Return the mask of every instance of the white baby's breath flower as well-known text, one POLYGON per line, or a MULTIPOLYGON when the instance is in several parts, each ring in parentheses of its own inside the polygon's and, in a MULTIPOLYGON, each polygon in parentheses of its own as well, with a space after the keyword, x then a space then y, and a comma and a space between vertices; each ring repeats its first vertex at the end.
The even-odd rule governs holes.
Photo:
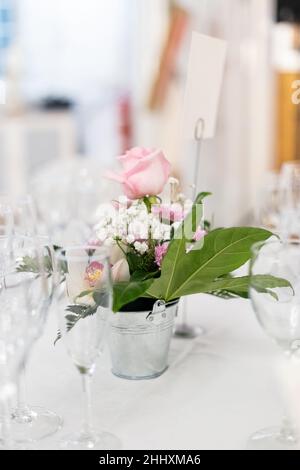
POLYGON ((134 244, 134 247, 137 252, 141 254, 143 254, 148 250, 148 246, 146 242, 140 242, 136 241, 134 244))
POLYGON ((140 252, 142 254, 146 253, 148 250, 148 244, 146 242, 142 242, 144 243, 141 243, 140 252))

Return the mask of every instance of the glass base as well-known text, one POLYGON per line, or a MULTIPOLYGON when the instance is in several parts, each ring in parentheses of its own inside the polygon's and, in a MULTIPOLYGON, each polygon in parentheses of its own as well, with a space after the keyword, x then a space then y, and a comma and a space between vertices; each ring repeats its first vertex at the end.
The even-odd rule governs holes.
POLYGON ((278 427, 274 427, 266 428, 257 432, 250 437, 248 441, 247 448, 249 450, 299 450, 300 446, 299 437, 293 432, 288 433, 288 432, 283 433, 282 428, 278 427))
POLYGON ((122 450, 121 441, 117 437, 112 434, 105 432, 95 432, 94 433, 88 434, 81 432, 69 435, 64 438, 60 443, 60 448, 67 450, 122 450))
POLYGON ((161 376, 167 370, 169 366, 166 366, 162 371, 155 373, 151 375, 139 376, 133 376, 125 375, 121 373, 117 372, 112 369, 111 370, 112 374, 117 377, 123 379, 135 381, 133 380, 149 380, 157 378, 161 376))
POLYGON ((53 412, 40 407, 29 407, 25 406, 12 412, 11 419, 11 430, 13 441, 21 443, 32 442, 40 440, 53 434, 59 430, 62 426, 63 422, 62 418, 53 412))
POLYGON ((205 329, 199 326, 192 326, 186 323, 181 323, 175 326, 174 336, 187 339, 192 339, 198 336, 204 335, 206 333, 205 329))

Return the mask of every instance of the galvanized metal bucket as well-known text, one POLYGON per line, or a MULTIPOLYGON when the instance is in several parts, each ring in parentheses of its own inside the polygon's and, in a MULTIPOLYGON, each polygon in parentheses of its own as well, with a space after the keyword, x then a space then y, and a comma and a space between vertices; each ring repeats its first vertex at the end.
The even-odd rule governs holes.
POLYGON ((109 345, 112 362, 112 370, 113 374, 119 377, 134 380, 155 378, 162 374, 168 367, 168 357, 170 342, 172 337, 175 317, 177 313, 178 301, 167 303, 158 300, 154 305, 151 311, 133 311, 119 312, 112 315, 110 325, 109 345))

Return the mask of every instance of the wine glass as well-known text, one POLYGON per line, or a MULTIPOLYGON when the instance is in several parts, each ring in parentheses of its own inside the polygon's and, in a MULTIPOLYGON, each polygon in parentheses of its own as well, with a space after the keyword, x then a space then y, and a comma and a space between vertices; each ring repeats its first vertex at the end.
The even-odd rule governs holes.
MULTIPOLYGON (((271 240, 267 242, 255 244, 252 249, 253 256, 250 265, 250 295, 252 303, 258 322, 266 333, 282 350, 288 358, 297 354, 300 347, 300 242, 293 240, 280 241, 280 239, 271 240), (276 279, 270 284, 270 288, 265 288, 261 283, 262 275, 272 276, 276 279)), ((254 434, 249 441, 249 449, 275 449, 279 450, 296 449, 299 445, 299 436, 295 428, 288 418, 284 418, 281 426, 267 428, 254 434)))
POLYGON ((82 379, 83 389, 83 403, 84 411, 82 430, 67 437, 60 443, 62 447, 68 449, 120 449, 120 441, 111 434, 94 429, 92 422, 90 382, 95 368, 97 357, 102 351, 107 332, 108 318, 111 310, 112 290, 110 267, 106 250, 93 246, 72 246, 56 252, 57 288, 57 293, 59 312, 59 322, 60 328, 58 339, 62 337, 65 342, 68 352, 82 379))
MULTIPOLYGON (((23 361, 17 384, 17 405, 12 414, 12 432, 16 441, 22 441, 26 440, 35 441, 53 434, 61 428, 62 424, 62 419, 54 412, 40 406, 27 405, 26 400, 26 363, 23 361)), ((51 268, 53 260, 52 253, 50 246, 50 240, 45 236, 37 236, 37 223, 36 210, 34 201, 30 195, 27 195, 17 200, 14 206, 14 232, 18 235, 35 239, 37 243, 40 247, 44 257, 48 264, 47 269, 51 268)), ((40 327, 37 331, 37 339, 41 336, 44 326, 44 322, 41 322, 40 327)))
MULTIPOLYGON (((28 355, 34 342, 39 335, 50 305, 53 292, 53 286, 52 277, 48 275, 48 250, 36 239, 31 237, 13 236, 10 250, 10 260, 9 267, 1 274, 2 282, 0 301, 0 334, 1 360, 7 375, 6 385, 12 382, 17 384, 22 366, 27 360, 28 355)), ((4 423, 8 423, 14 441, 26 442, 30 441, 31 424, 35 417, 31 416, 29 421, 18 423, 19 435, 14 427, 18 419, 12 414, 13 419, 7 422, 7 416, 3 418, 4 423)))
POLYGON ((279 230, 283 237, 300 239, 300 161, 292 161, 284 163, 281 169, 279 181, 279 210, 280 208, 279 230))
POLYGON ((0 236, 4 236, 8 237, 12 235, 13 229, 13 211, 11 203, 7 195, 0 195, 0 236))
POLYGON ((0 444, 4 449, 9 450, 13 449, 12 437, 10 423, 10 401, 15 392, 15 388, 10 379, 7 370, 5 348, 3 342, 3 337, 6 332, 4 316, 2 310, 2 302, 5 284, 4 279, 5 265, 0 261, 0 349, 1 353, 0 358, 0 414, 1 418, 0 423, 0 444))
POLYGON ((9 249, 13 232, 13 224, 14 220, 13 215, 13 209, 11 203, 9 199, 6 195, 0 195, 0 271, 4 272, 3 271, 7 266, 9 249))
POLYGON ((275 172, 268 172, 265 176, 261 190, 259 191, 257 203, 255 209, 255 219, 258 225, 265 228, 270 230, 275 231, 279 229, 280 217, 280 195, 279 174, 275 172))
POLYGON ((33 198, 29 195, 25 195, 24 197, 18 199, 14 205, 14 231, 16 234, 28 236, 35 236, 37 233, 37 216, 35 203, 33 198))

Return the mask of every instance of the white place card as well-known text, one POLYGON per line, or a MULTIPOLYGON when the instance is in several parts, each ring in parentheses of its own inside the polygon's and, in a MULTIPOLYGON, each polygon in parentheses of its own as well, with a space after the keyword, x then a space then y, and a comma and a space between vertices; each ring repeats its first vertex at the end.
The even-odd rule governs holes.
POLYGON ((188 69, 183 109, 183 137, 186 139, 193 139, 196 124, 199 118, 203 118, 205 125, 203 138, 207 139, 213 137, 215 133, 216 121, 226 56, 227 44, 225 41, 193 32, 188 65, 188 69))

